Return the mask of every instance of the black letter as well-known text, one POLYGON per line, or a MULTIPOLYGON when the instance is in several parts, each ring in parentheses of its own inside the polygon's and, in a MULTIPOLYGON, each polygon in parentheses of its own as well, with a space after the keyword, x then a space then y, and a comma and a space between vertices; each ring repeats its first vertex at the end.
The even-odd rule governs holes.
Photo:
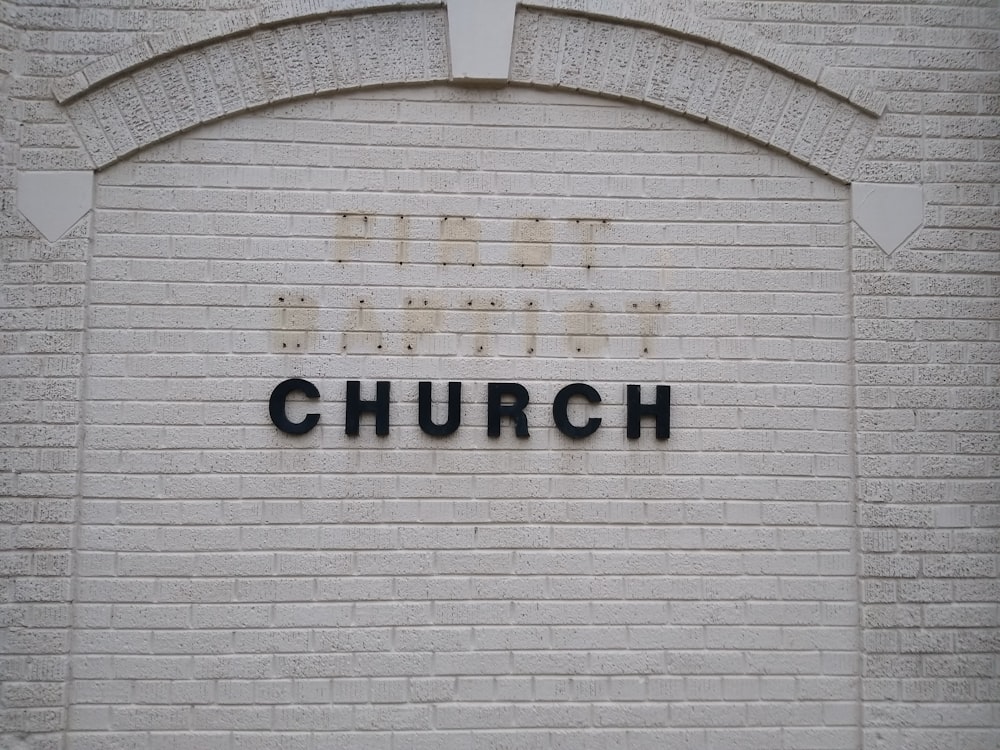
POLYGON ((552 406, 553 417, 557 427, 566 436, 577 439, 586 437, 594 433, 599 427, 601 423, 601 418, 590 418, 584 426, 580 427, 573 425, 570 421, 567 414, 567 408, 570 398, 577 395, 582 396, 591 403, 601 403, 601 397, 595 389, 585 383, 575 383, 566 386, 557 393, 552 406))
POLYGON ((315 385, 303 379, 294 378, 285 380, 273 389, 269 402, 269 412, 271 420, 278 429, 288 434, 306 434, 318 423, 320 415, 316 413, 308 413, 303 421, 296 423, 289 420, 285 410, 285 405, 287 398, 292 392, 299 391, 303 393, 310 399, 317 399, 321 396, 315 385))
POLYGON ((434 436, 444 436, 452 434, 460 425, 461 415, 461 382, 448 382, 448 414, 446 422, 442 425, 434 423, 432 417, 431 391, 432 385, 430 381, 420 381, 419 386, 419 423, 422 430, 427 434, 434 436))
POLYGON ((493 437, 500 436, 500 422, 501 416, 511 417, 515 424, 515 433, 517 437, 529 437, 527 419, 523 412, 529 401, 528 391, 521 385, 516 383, 488 383, 488 436, 493 437), (503 404, 502 399, 505 395, 514 397, 514 404, 503 404))
POLYGON ((360 417, 362 413, 370 412, 375 414, 376 426, 376 435, 385 437, 389 432, 390 383, 386 381, 377 381, 376 390, 376 399, 372 401, 362 401, 360 397, 360 381, 347 381, 346 408, 346 424, 345 431, 347 435, 355 436, 359 434, 360 417))
POLYGON ((645 416, 653 416, 656 421, 656 439, 664 440, 669 438, 670 420, 669 412, 670 392, 670 386, 656 385, 656 399, 655 404, 641 404, 640 385, 627 385, 627 438, 636 440, 640 435, 640 419, 645 416))

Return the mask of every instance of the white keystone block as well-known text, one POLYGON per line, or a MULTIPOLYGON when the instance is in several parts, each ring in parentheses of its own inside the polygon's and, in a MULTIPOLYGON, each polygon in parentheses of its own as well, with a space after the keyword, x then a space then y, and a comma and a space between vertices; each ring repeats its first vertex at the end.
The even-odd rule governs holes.
POLYGON ((19 175, 17 197, 18 211, 50 241, 56 241, 93 207, 93 171, 75 171, 24 172, 19 175))
POLYGON ((453 79, 469 81, 493 81, 502 82, 508 80, 509 74, 516 2, 512 0, 449 0, 448 12, 449 39, 453 79))
POLYGON ((923 188, 919 185, 856 183, 852 185, 852 218, 887 254, 891 254, 923 224, 923 188))

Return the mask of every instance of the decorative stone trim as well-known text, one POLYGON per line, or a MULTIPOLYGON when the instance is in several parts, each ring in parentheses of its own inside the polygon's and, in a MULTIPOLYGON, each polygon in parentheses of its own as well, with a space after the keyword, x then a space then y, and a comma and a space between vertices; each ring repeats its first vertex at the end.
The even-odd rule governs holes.
POLYGON ((852 75, 840 69, 825 67, 808 54, 783 48, 758 34, 745 24, 729 24, 688 14, 671 7, 660 0, 528 0, 521 5, 532 8, 570 14, 577 14, 618 23, 630 22, 727 49, 785 73, 806 83, 811 83, 877 117, 885 111, 886 96, 864 86, 852 75))
POLYGON ((531 9, 520 9, 516 17, 510 81, 619 97, 713 123, 769 146, 842 181, 849 182, 875 129, 875 117, 869 112, 830 93, 747 56, 656 29, 531 9))
MULTIPOLYGON (((885 96, 865 87, 843 70, 823 66, 806 54, 781 48, 742 24, 738 27, 684 13, 655 0, 531 0, 521 5, 650 26, 728 49, 772 67, 779 68, 792 76, 819 86, 875 116, 882 115, 886 104, 885 96)), ((93 88, 136 68, 201 45, 269 26, 335 15, 385 9, 442 7, 444 0, 277 0, 223 18, 215 22, 150 36, 133 46, 97 61, 53 83, 52 89, 57 101, 64 104, 93 88)), ((456 15, 467 15, 468 9, 505 15, 512 0, 449 0, 449 6, 456 15)), ((459 70, 457 78, 469 77, 459 70)), ((493 53, 492 43, 487 49, 493 53)))
POLYGON ((93 64, 63 83, 62 98, 84 146, 98 169, 177 133, 232 114, 296 98, 364 87, 454 80, 520 83, 589 92, 643 103, 720 126, 767 145, 843 182, 851 181, 873 132, 881 104, 872 94, 752 36, 733 37, 723 26, 667 11, 657 4, 542 0, 514 12, 516 0, 449 0, 450 17, 441 5, 335 0, 290 0, 230 18, 225 24, 168 35, 93 64), (619 5, 629 11, 625 21, 608 20, 619 5), (375 6, 375 12, 346 14, 361 7, 375 6), (559 6, 556 12, 534 6, 559 6))
POLYGON ((216 43, 229 37, 244 35, 256 30, 293 22, 303 23, 311 19, 386 9, 443 7, 443 0, 274 0, 256 8, 229 15, 213 23, 202 24, 161 34, 150 35, 142 41, 115 54, 102 58, 67 76, 55 80, 51 88, 57 101, 64 104, 113 79, 137 68, 147 66, 159 59, 173 56, 208 43, 216 43))
POLYGON ((449 78, 446 17, 443 9, 424 9, 341 16, 298 22, 229 37, 152 62, 91 91, 68 106, 69 115, 97 169, 142 148, 196 126, 243 111, 304 96, 381 85, 443 81, 449 78))
POLYGON ((48 241, 53 242, 59 239, 92 209, 94 175, 93 171, 36 171, 19 173, 17 188, 17 209, 48 241))
POLYGON ((506 83, 509 76, 510 62, 516 5, 516 0, 450 0, 448 6, 449 40, 453 80, 464 81, 506 83))
POLYGON ((851 185, 852 218, 886 254, 891 254, 898 248, 923 225, 924 211, 923 186, 876 183, 855 183, 851 185))

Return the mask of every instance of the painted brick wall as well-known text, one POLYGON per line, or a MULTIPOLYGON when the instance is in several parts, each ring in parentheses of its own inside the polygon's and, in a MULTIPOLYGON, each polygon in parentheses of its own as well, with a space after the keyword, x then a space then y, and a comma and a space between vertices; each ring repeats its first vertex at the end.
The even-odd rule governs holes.
POLYGON ((69 589, 71 530, 77 496, 79 393, 84 261, 87 245, 78 232, 56 244, 45 243, 17 210, 16 190, 23 122, 32 107, 19 99, 25 94, 31 61, 24 51, 26 33, 16 3, 0 3, 0 202, 0 320, 0 525, 0 592, 0 747, 21 750, 30 737, 35 747, 57 747, 64 727, 70 614, 69 589))
MULTIPOLYGON (((848 223, 847 191, 802 168, 792 168, 775 154, 712 133, 717 139, 706 156, 679 160, 670 167, 681 181, 661 180, 654 193, 638 195, 650 205, 693 197, 688 191, 694 185, 694 204, 709 212, 676 223, 738 227, 791 199, 814 212, 796 222, 798 227, 821 227, 806 246, 830 247, 829 261, 839 252, 839 265, 804 268, 802 255, 782 254, 779 248, 758 256, 786 264, 767 267, 776 284, 804 273, 831 286, 811 287, 806 299, 835 306, 811 312, 827 322, 853 315, 853 325, 822 332, 822 349, 806 345, 805 332, 792 336, 791 361, 784 331, 755 329, 752 348, 732 336, 715 337, 710 329, 677 334, 661 327, 667 316, 651 310, 598 315, 628 327, 649 322, 653 334, 620 338, 615 329, 593 330, 581 320, 598 320, 572 310, 577 328, 560 309, 569 289, 526 286, 504 303, 524 301, 528 292, 538 291, 553 326, 533 332, 540 351, 525 358, 528 341, 506 330, 480 333, 484 346, 503 344, 502 356, 523 358, 533 365, 516 379, 537 378, 532 394, 538 411, 532 411, 533 436, 526 445, 486 445, 484 463, 509 455, 557 454, 566 450, 553 432, 545 403, 558 383, 587 378, 602 390, 605 423, 590 450, 568 466, 556 466, 550 474, 572 480, 600 497, 551 498, 520 474, 521 462, 504 457, 509 474, 491 479, 488 486, 522 488, 519 511, 515 503, 490 502, 483 480, 474 482, 471 494, 457 471, 441 484, 453 496, 444 510, 416 502, 412 515, 392 518, 367 514, 385 512, 369 498, 339 498, 347 516, 311 520, 320 526, 365 529, 372 547, 352 550, 352 560, 361 552, 383 553, 374 548, 380 538, 400 552, 420 549, 402 533, 478 528, 481 519, 458 515, 463 499, 468 510, 484 508, 509 515, 482 522, 483 528, 549 529, 549 541, 566 529, 587 529, 563 553, 585 550, 592 561, 623 555, 640 530, 695 531, 702 547, 678 546, 692 542, 673 536, 629 561, 659 549, 665 564, 701 549, 713 559, 789 560, 796 554, 814 559, 823 592, 853 585, 856 598, 841 600, 826 592, 818 615, 829 641, 853 632, 856 642, 838 641, 831 660, 814 663, 786 684, 815 690, 807 717, 770 715, 755 740, 758 747, 774 747, 780 740, 790 747, 947 748, 995 748, 998 717, 997 173, 998 100, 997 11, 992 3, 707 2, 593 3, 597 11, 641 15, 650 9, 675 9, 718 22, 719 37, 749 30, 764 36, 778 51, 805 52, 825 73, 855 76, 888 96, 889 102, 856 179, 924 185, 925 223, 899 250, 888 256, 861 229, 848 223), (762 422, 726 431, 725 423, 679 423, 662 456, 655 445, 620 467, 621 384, 630 381, 622 371, 600 371, 609 364, 598 355, 585 357, 587 376, 577 375, 575 342, 626 357, 631 372, 635 356, 642 368, 658 363, 664 381, 675 383, 675 419, 687 409, 711 419, 754 414, 756 419, 815 408, 821 388, 835 400, 815 414, 846 415, 843 423, 816 421, 822 444, 805 443, 819 473, 795 464, 796 451, 781 451, 788 433, 801 433, 801 423, 783 426, 762 422), (817 518, 797 517, 795 530, 833 529, 833 536, 820 532, 835 548, 820 553, 787 548, 790 527, 763 516, 765 507, 792 510, 781 496, 767 496, 793 480, 806 501, 792 508, 816 508, 817 518), (619 490, 659 492, 662 482, 649 474, 648 456, 669 476, 677 476, 685 497, 610 503, 619 490), (581 478, 593 466, 612 466, 620 479, 617 489, 586 484, 581 478), (817 515, 847 507, 856 499, 856 541, 845 544, 835 534, 850 529, 850 520, 817 515), (793 397, 794 385, 784 384, 785 372, 803 380, 821 372, 819 383, 809 382, 804 403, 779 400, 793 397), (570 518, 570 501, 605 508, 608 515, 570 518), (727 462, 752 480, 738 489, 748 500, 710 494, 733 491, 739 474, 724 474, 727 462), (727 191, 750 174, 792 170, 781 177, 756 177, 752 194, 745 186, 731 194, 727 191), (543 358, 574 362, 572 374, 554 368, 540 374, 534 365, 543 358), (860 603, 860 614, 842 626, 835 619, 836 607, 860 603), (622 539, 623 548, 594 548, 594 533, 622 539), (646 517, 649 508, 683 507, 679 518, 646 517), (809 193, 785 194, 795 176, 809 184, 809 193), (836 475, 838 463, 855 448, 854 468, 836 475), (684 445, 694 432, 712 433, 713 442, 684 445), (772 544, 782 557, 743 547, 750 544, 772 544), (713 357, 729 376, 711 382, 713 357), (426 524, 420 512, 445 513, 446 520, 426 524), (692 506, 715 509, 715 517, 690 516, 692 506), (541 509, 562 508, 566 514, 558 517, 531 515, 541 509), (732 169, 735 183, 702 170, 732 169), (667 371, 667 362, 686 362, 690 370, 667 371), (695 341, 711 341, 715 349, 692 350, 695 341), (848 717, 844 695, 849 687, 854 712, 848 717), (748 444, 728 440, 745 440, 750 429, 759 442, 748 444), (774 402, 763 405, 758 400, 769 389, 774 402), (840 663, 849 656, 857 664, 853 672, 840 663), (768 200, 747 205, 748 193, 768 200), (836 363, 854 364, 844 376, 836 363), (611 517, 612 510, 643 515, 611 517), (705 462, 696 474, 679 474, 705 462), (836 274, 850 269, 849 280, 836 274)), ((0 89, 3 146, 2 216, 2 430, 0 430, 3 553, 0 554, 6 578, 1 622, 4 654, 0 655, 0 747, 112 746, 110 735, 85 729, 88 720, 103 726, 135 722, 132 736, 115 738, 120 747, 179 745, 179 723, 206 728, 214 720, 214 731, 185 736, 192 746, 217 747, 229 741, 250 744, 249 736, 233 734, 247 705, 326 704, 330 714, 321 719, 302 711, 299 721, 418 721, 444 692, 428 669, 403 676, 385 670, 370 680, 388 680, 374 699, 375 682, 346 684, 335 698, 331 682, 328 693, 283 693, 283 685, 255 681, 250 672, 241 684, 227 687, 225 702, 213 692, 221 679, 209 674, 142 687, 144 672, 104 690, 94 676, 116 668, 142 670, 141 655, 170 649, 170 634, 186 632, 188 636, 201 629, 163 608, 170 603, 157 588, 164 580, 187 580, 189 588, 172 592, 174 603, 187 602, 187 612, 206 611, 220 591, 168 569, 140 574, 120 566, 151 561, 160 549, 192 532, 189 543, 243 545, 242 531, 234 538, 231 529, 256 528, 262 533, 252 554, 272 555, 269 578, 280 580, 279 554, 296 555, 284 529, 303 524, 308 503, 300 502, 294 522, 286 515, 282 497, 309 498, 316 506, 337 475, 326 462, 345 452, 337 426, 341 421, 343 380, 355 375, 369 382, 382 377, 394 381, 392 451, 370 449, 381 444, 367 431, 368 448, 354 450, 353 469, 374 468, 376 457, 387 477, 413 474, 414 379, 425 377, 419 370, 375 369, 374 362, 469 361, 469 370, 431 369, 426 377, 439 382, 458 377, 467 383, 466 424, 460 438, 482 444, 482 383, 494 376, 476 353, 477 327, 524 320, 485 308, 475 310, 477 324, 449 337, 411 328, 418 324, 439 331, 443 320, 404 312, 405 299, 378 297, 379 310, 364 311, 349 296, 324 298, 330 304, 276 310, 273 297, 239 298, 239 305, 257 310, 258 317, 211 318, 208 308, 226 307, 218 300, 205 304, 199 284, 221 294, 220 287, 255 286, 282 296, 278 267, 262 261, 275 248, 262 238, 288 236, 267 225, 269 220, 294 230, 296 272, 309 273, 319 264, 358 267, 358 254, 365 245, 399 265, 394 253, 403 253, 404 268, 423 267, 434 274, 413 282, 421 291, 443 283, 434 304, 456 301, 464 278, 454 271, 467 258, 469 219, 445 228, 444 216, 461 218, 454 199, 444 206, 453 177, 445 171, 412 185, 394 160, 396 154, 413 154, 423 137, 440 138, 452 121, 424 122, 419 130, 407 129, 409 141, 388 146, 392 168, 382 175, 399 175, 397 180, 373 183, 358 165, 330 170, 345 188, 363 192, 372 203, 340 212, 340 225, 333 225, 334 208, 304 194, 302 207, 254 203, 261 194, 251 188, 225 193, 245 196, 216 218, 170 230, 195 236, 194 229, 223 233, 210 256, 204 245, 190 244, 180 256, 174 245, 137 242, 132 248, 116 246, 103 234, 89 238, 92 230, 87 220, 74 228, 64 239, 49 243, 19 214, 14 200, 17 171, 86 168, 87 154, 78 145, 78 136, 48 89, 53 78, 71 73, 158 30, 173 30, 193 22, 200 29, 222 18, 237 22, 247 2, 134 3, 122 7, 93 3, 0 2, 0 89), (333 361, 355 361, 373 365, 367 372, 318 369, 310 372, 324 389, 322 433, 307 439, 316 447, 270 452, 275 437, 259 411, 269 386, 292 371, 235 370, 238 361, 319 361, 324 369, 333 361), (97 291, 125 295, 135 284, 157 287, 160 298, 136 322, 150 324, 151 317, 163 322, 152 327, 135 325, 129 315, 105 318, 84 337, 84 300, 97 291), (289 476, 295 480, 277 487, 238 480, 247 464, 209 465, 209 457, 219 457, 215 442, 196 451, 184 449, 210 433, 213 441, 235 441, 244 450, 254 437, 260 447, 250 477, 289 476), (164 388, 161 402, 145 403, 152 389, 140 389, 141 414, 150 414, 161 421, 139 419, 123 402, 116 410, 111 390, 90 402, 85 397, 83 375, 88 388, 124 386, 123 380, 151 380, 164 388), (253 393, 228 390, 199 410, 200 400, 178 401, 175 409, 163 406, 207 380, 211 361, 231 382, 257 383, 253 393), (229 264, 253 271, 242 281, 214 280, 211 272, 229 254, 242 260, 229 264), (163 466, 153 481, 131 478, 136 464, 129 452, 141 453, 146 467, 163 466), (315 355, 337 347, 334 337, 319 332, 352 328, 338 355, 315 355), (258 231, 251 240, 234 216, 257 213, 258 231), (313 354, 280 356, 273 353, 279 343, 304 346, 313 354), (431 246, 451 249, 455 256, 445 276, 444 258, 427 255, 431 246), (420 701, 397 691, 424 676, 420 701), (367 229, 362 217, 405 216, 398 226, 374 220, 367 229), (376 195, 395 193, 402 212, 378 203, 376 195), (329 225, 315 229, 307 218, 329 211, 329 225), (124 599, 113 604, 99 598, 121 585, 124 599), (126 515, 157 507, 165 516, 153 519, 126 515), (304 472, 292 462, 309 453, 316 461, 304 472), (139 723, 170 724, 164 731, 139 728, 139 723), (232 420, 245 427, 239 435, 223 429, 232 420), (204 304, 204 315, 185 318, 192 307, 204 304), (309 255, 325 240, 327 255, 309 255), (67 654, 76 654, 71 682, 67 654), (81 598, 107 584, 95 600, 81 598), (299 483, 311 474, 316 480, 305 489, 299 483), (225 331, 257 331, 239 338, 225 331), (209 516, 177 516, 195 509, 209 516), (212 473, 214 483, 201 481, 199 474, 212 473), (113 500, 131 498, 132 503, 109 505, 113 500), (137 549, 116 549, 130 542, 140 545, 137 549), (171 253, 169 266, 156 253, 171 253), (250 516, 225 515, 238 508, 250 516), (88 366, 82 364, 83 352, 89 348, 88 366), (172 296, 186 291, 196 299, 172 296), (157 281, 158 274, 180 275, 157 281), (94 368, 107 363, 110 373, 94 368)), ((595 247, 626 247, 663 286, 643 289, 646 278, 606 250, 599 255, 605 271, 616 270, 619 288, 641 285, 628 294, 650 302, 657 292, 677 302, 714 296, 715 307, 668 313, 690 325, 736 319, 737 326, 755 317, 735 306, 763 297, 773 301, 782 291, 741 284, 761 284, 760 274, 746 275, 755 266, 740 267, 740 287, 724 287, 737 279, 728 270, 733 254, 708 259, 693 245, 600 235, 595 201, 610 190, 627 197, 639 188, 627 178, 613 181, 607 175, 626 163, 630 172, 661 151, 660 140, 647 145, 649 159, 621 159, 602 172, 587 173, 590 181, 605 179, 603 191, 591 185, 571 204, 588 207, 572 220, 549 223, 551 241, 521 215, 520 208, 552 205, 552 196, 565 192, 564 205, 585 180, 571 186, 561 178, 526 187, 522 183, 494 181, 489 187, 470 179, 463 187, 498 197, 488 206, 479 244, 491 249, 496 270, 516 259, 506 280, 519 278, 521 259, 537 261, 539 247, 550 243, 556 260, 566 265, 575 259, 569 251, 588 238, 575 232, 592 227, 595 247), (670 277, 649 248, 667 249, 681 274, 670 277)), ((710 630, 725 638, 735 637, 734 624, 685 622, 705 636, 697 652, 740 656, 740 664, 725 663, 709 676, 667 660, 692 649, 662 646, 660 666, 667 672, 658 682, 650 673, 604 674, 595 683, 544 684, 546 709, 534 719, 540 730, 581 718, 580 714, 558 712, 591 704, 612 709, 660 702, 711 706, 710 717, 736 726, 753 723, 755 708, 794 694, 755 698, 747 690, 754 665, 745 655, 763 647, 781 649, 765 642, 736 647, 709 642, 710 630), (730 706, 743 706, 738 717, 728 714, 730 706)), ((179 171, 189 183, 194 172, 157 166, 152 151, 100 174, 101 221, 170 221, 162 210, 179 199, 195 210, 222 199, 217 189, 193 199, 190 191, 133 190, 131 171, 163 169, 163 179, 138 178, 161 188, 172 185, 179 171), (144 196, 155 202, 134 215, 125 211, 144 196)), ((665 572, 688 580, 696 590, 647 591, 647 600, 662 603, 665 616, 722 593, 707 586, 718 579, 755 583, 750 600, 720 598, 743 611, 817 615, 803 608, 780 610, 789 603, 788 575, 762 569, 737 576, 727 567, 723 571, 665 572)), ((706 735, 708 721, 657 707, 652 719, 640 710, 606 717, 609 732, 584 738, 554 730, 538 744, 608 745, 615 723, 645 722, 685 728, 669 738, 693 747, 747 746, 746 729, 731 737, 718 728, 706 735)), ((269 145, 278 133, 227 135, 232 142, 195 145, 202 134, 156 148, 155 153, 181 158, 181 147, 233 150, 234 159, 223 159, 213 170, 244 179, 255 171, 238 151, 259 144, 249 158, 281 161, 269 145)), ((616 138, 627 144, 635 131, 646 135, 669 122, 670 132, 687 133, 684 143, 705 147, 708 130, 645 112, 638 120, 615 121, 616 138)), ((479 701, 474 675, 465 675, 462 711, 477 705, 484 724, 530 722, 529 714, 479 701)), ((260 569, 248 571, 245 588, 229 587, 230 605, 255 603, 266 608, 269 619, 286 601, 260 587, 260 569)), ((220 627, 199 645, 179 641, 172 659, 158 658, 155 664, 192 664, 218 657, 220 627)), ((462 648, 481 645, 476 630, 492 628, 472 618, 446 625, 443 639, 462 631, 468 639, 432 644, 434 653, 461 653, 462 648)), ((362 117, 350 127, 348 113, 330 111, 314 118, 343 124, 341 154, 358 153, 360 131, 371 137, 377 128, 362 117)), ((287 660, 288 654, 259 636, 262 627, 230 626, 232 653, 236 653, 236 631, 242 632, 239 648, 287 660)), ((607 640, 600 643, 616 659, 634 645, 615 646, 624 629, 626 636, 648 625, 627 620, 636 610, 620 609, 624 622, 607 623, 607 640)), ((364 486, 401 507, 413 506, 419 491, 394 479, 364 486)), ((620 588, 587 594, 568 603, 592 600, 597 606, 639 594, 625 587, 626 572, 601 572, 600 576, 621 579, 620 588)), ((523 673, 489 684, 502 703, 523 694, 523 673)), ((202 565, 213 556, 204 552, 159 551, 171 564, 202 565)), ((470 582, 464 599, 444 599, 442 592, 409 590, 412 601, 480 601, 470 582)), ((569 628, 573 623, 523 623, 524 634, 533 628, 549 633, 544 650, 555 649, 555 629, 569 628)), ((592 569, 581 577, 574 561, 567 572, 533 574, 548 580, 582 579, 581 586, 597 577, 592 569)), ((281 158, 293 160, 312 147, 314 135, 291 139, 281 158)), ((558 175, 557 161, 567 144, 538 143, 531 151, 551 154, 548 171, 558 175)), ((560 110, 540 133, 561 133, 577 127, 562 119, 575 108, 560 110)), ((525 576, 466 571, 467 579, 484 578, 520 585, 525 576)), ((363 611, 376 600, 362 599, 348 590, 314 589, 331 601, 355 595, 363 611)), ((372 107, 393 110, 399 95, 366 97, 372 107)), ((500 100, 488 110, 492 117, 513 117, 519 110, 500 100)), ((292 176, 291 184, 277 183, 275 168, 258 178, 289 192, 301 187, 292 176)), ((317 738, 306 734, 281 735, 289 747, 307 746, 317 738)), ((488 731, 475 735, 482 744, 500 746, 508 739, 488 731)), ((430 563, 462 548, 424 548, 430 563)), ((308 574, 356 579, 354 567, 308 574)), ((641 732, 627 736, 636 747, 645 738, 662 747, 662 737, 641 732)), ((506 650, 531 654, 537 641, 509 643, 506 650)), ((251 117, 211 128, 217 138, 223 128, 250 127, 251 117)), ((765 639, 774 627, 755 623, 744 631, 765 639)), ((375 649, 379 644, 344 644, 340 654, 375 649)), ((134 307, 91 299, 90 310, 134 307)), ((513 564, 521 547, 503 547, 496 550, 513 564)), ((519 92, 537 107, 556 99, 519 92)), ((536 122, 490 125, 507 133, 536 122)), ((385 739, 377 730, 362 735, 377 745, 385 739)), ((400 580, 449 580, 449 577, 403 576, 400 580)), ((307 653, 332 644, 306 640, 307 653)), ((777 632, 798 631, 803 622, 786 623, 777 632)), ((542 589, 552 602, 566 591, 542 589)), ((204 163, 193 151, 182 158, 192 164, 204 163)), ((452 92, 443 99, 461 101, 468 93, 452 92)), ((741 246, 746 236, 720 236, 741 246)), ((610 108, 620 117, 641 110, 610 108)), ((458 746, 472 745, 471 727, 458 746)), ((361 277, 360 282, 375 289, 377 279, 361 277)), ((776 323, 776 312, 754 324, 776 323)), ((412 744, 410 735, 400 735, 397 744, 412 744)), ((612 228, 625 218, 608 214, 612 228)), ((458 558, 454 565, 471 566, 472 559, 458 558)), ((388 623, 370 627, 384 636, 388 623)), ((537 278, 542 267, 525 264, 537 278)), ((508 599, 526 598, 511 588, 508 599)), ((434 141, 439 153, 451 144, 434 141)), ((213 168, 200 166, 197 173, 207 175, 213 168)), ((450 544, 471 543, 457 536, 450 544)), ((596 708, 586 718, 596 724, 596 708)), ((394 109, 397 124, 405 113, 394 109)), ((401 654, 398 639, 389 644, 401 654)))
POLYGON ((86 748, 124 732, 233 729, 260 743, 259 731, 343 731, 350 740, 411 745, 433 730, 436 745, 690 742, 722 745, 851 746, 856 736, 858 641, 850 476, 846 189, 766 150, 685 120, 592 99, 514 89, 496 94, 429 88, 310 100, 211 126, 114 166, 100 175, 88 306, 87 409, 71 730, 86 748), (276 382, 291 376, 314 379, 321 391, 322 428, 299 440, 275 432, 263 404, 276 382), (625 383, 672 384, 675 416, 670 443, 624 439, 625 383), (390 436, 344 436, 344 380, 393 381, 390 436), (416 380, 464 382, 463 426, 453 437, 430 441, 416 427, 416 380), (559 386, 586 381, 601 392, 603 425, 588 441, 573 442, 554 430, 549 406, 559 386), (486 438, 485 382, 520 381, 531 391, 530 438, 486 438))
POLYGON ((1000 105, 995 4, 904 5, 759 3, 748 12, 734 5, 708 3, 718 18, 750 20, 758 32, 811 53, 826 63, 861 72, 872 86, 889 93, 889 104, 859 178, 924 184, 926 224, 899 250, 888 257, 856 229, 853 256, 859 483, 863 586, 865 747, 879 748, 995 747, 998 727, 998 610, 997 553, 1000 549, 996 500, 1000 499, 998 420, 998 277, 997 142, 1000 105))

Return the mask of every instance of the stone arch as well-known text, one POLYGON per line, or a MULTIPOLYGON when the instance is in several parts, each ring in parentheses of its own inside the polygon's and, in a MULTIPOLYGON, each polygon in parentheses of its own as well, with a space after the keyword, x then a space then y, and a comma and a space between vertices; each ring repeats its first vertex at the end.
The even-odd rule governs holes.
POLYGON ((666 11, 657 3, 623 3, 594 0, 539 0, 530 4, 489 0, 490 15, 511 13, 512 40, 505 39, 501 22, 492 74, 470 78, 457 73, 455 35, 470 32, 468 7, 457 24, 459 2, 486 7, 482 0, 450 0, 452 7, 417 2, 292 0, 263 6, 202 29, 181 31, 145 41, 121 53, 96 62, 57 83, 53 91, 66 108, 95 167, 101 169, 138 150, 199 125, 248 110, 301 97, 368 87, 472 80, 567 89, 630 100, 722 127, 764 144, 841 181, 849 182, 874 131, 882 103, 869 91, 777 49, 753 35, 733 36, 723 27, 666 11))
POLYGON ((310 95, 391 84, 440 82, 448 79, 447 21, 442 8, 363 13, 303 19, 216 39, 151 61, 90 88, 68 105, 68 113, 96 167, 100 169, 142 148, 202 124, 252 109, 310 95))
POLYGON ((755 140, 842 181, 848 183, 874 130, 875 114, 821 87, 748 55, 661 28, 537 9, 524 9, 517 14, 510 79, 514 82, 577 90, 639 102, 713 124, 755 140))

